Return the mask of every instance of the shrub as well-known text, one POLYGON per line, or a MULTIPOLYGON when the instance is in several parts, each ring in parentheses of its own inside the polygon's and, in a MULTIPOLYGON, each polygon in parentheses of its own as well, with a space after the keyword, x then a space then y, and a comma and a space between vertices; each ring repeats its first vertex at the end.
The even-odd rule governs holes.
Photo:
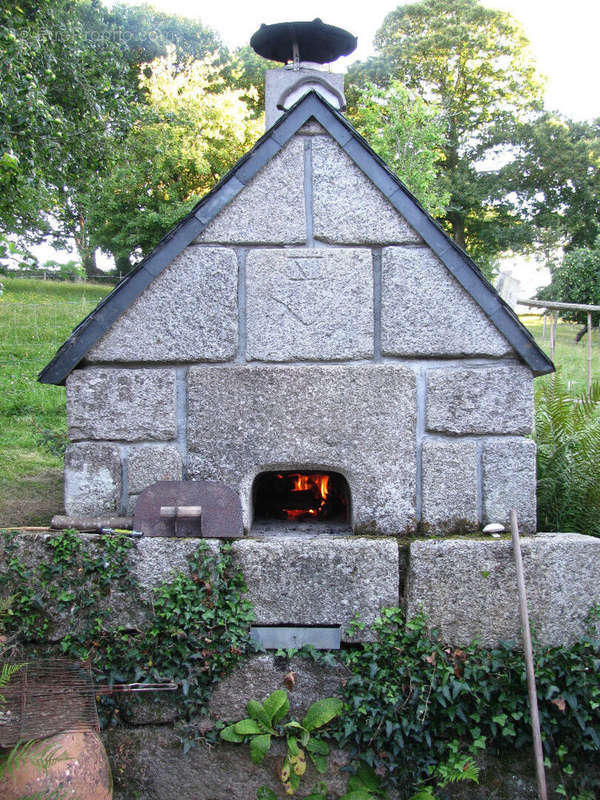
POLYGON ((538 529, 543 530, 557 530, 583 533, 600 536, 600 428, 600 382, 594 382, 589 398, 585 393, 571 395, 560 376, 556 375, 553 379, 538 386, 536 393, 535 438, 537 445, 538 511, 538 529))

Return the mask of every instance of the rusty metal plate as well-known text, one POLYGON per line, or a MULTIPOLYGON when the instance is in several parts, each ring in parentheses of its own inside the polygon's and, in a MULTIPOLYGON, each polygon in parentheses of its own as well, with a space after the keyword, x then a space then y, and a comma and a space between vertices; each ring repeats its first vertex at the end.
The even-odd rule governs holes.
POLYGON ((197 481, 160 481, 145 489, 139 496, 136 503, 134 518, 134 530, 142 531, 145 536, 223 538, 240 538, 243 534, 241 501, 234 490, 220 482, 199 480, 197 481), (178 507, 201 506, 201 516, 187 519, 175 519, 161 518, 161 507, 178 507))

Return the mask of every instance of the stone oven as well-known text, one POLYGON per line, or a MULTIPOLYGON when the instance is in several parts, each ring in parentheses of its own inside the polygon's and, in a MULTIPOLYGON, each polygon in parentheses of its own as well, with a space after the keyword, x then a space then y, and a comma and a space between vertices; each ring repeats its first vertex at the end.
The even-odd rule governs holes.
POLYGON ((516 506, 523 531, 535 531, 535 446, 531 438, 534 376, 552 371, 552 364, 467 255, 448 237, 341 114, 340 78, 300 64, 297 70, 275 70, 267 76, 268 130, 255 146, 160 244, 79 326, 40 375, 41 382, 66 384, 69 438, 65 469, 65 507, 69 515, 133 512, 138 494, 158 480, 219 480, 239 493, 246 533, 274 523, 297 530, 398 535, 419 530, 435 534, 474 529, 490 521, 506 523, 510 507, 516 506))

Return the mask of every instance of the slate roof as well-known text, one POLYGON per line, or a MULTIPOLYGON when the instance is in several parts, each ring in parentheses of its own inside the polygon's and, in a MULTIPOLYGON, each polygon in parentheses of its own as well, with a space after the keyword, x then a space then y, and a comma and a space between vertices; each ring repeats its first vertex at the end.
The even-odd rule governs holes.
POLYGON ((61 385, 90 349, 161 271, 200 234, 216 215, 247 186, 260 169, 282 149, 294 134, 311 118, 315 118, 422 238, 484 312, 536 376, 554 371, 553 364, 507 304, 503 301, 472 260, 442 229, 385 163, 342 115, 313 90, 305 95, 278 120, 179 224, 166 234, 153 251, 115 287, 77 327, 38 376, 39 382, 61 385))

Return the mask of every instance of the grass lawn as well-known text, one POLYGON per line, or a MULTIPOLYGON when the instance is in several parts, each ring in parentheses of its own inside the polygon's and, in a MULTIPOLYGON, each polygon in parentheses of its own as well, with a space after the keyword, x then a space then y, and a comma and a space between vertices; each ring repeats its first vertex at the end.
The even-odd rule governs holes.
MULTIPOLYGON (((574 392, 585 391, 587 387, 587 334, 576 344, 575 337, 583 326, 577 323, 558 321, 554 361, 555 365, 560 372, 564 381, 569 383, 574 392)), ((543 334, 543 323, 542 318, 536 315, 521 316, 521 320, 534 336, 538 345, 550 356, 550 322, 548 319, 545 338, 543 334)), ((592 380, 600 380, 600 335, 597 328, 592 332, 592 380)), ((549 380, 548 376, 537 380, 549 380)))
POLYGON ((66 437, 65 388, 39 384, 35 378, 72 330, 113 287, 104 285, 0 277, 4 292, 0 297, 0 448, 2 455, 2 466, 0 470, 0 525, 46 524, 51 515, 62 508, 62 475, 63 453, 66 437))

